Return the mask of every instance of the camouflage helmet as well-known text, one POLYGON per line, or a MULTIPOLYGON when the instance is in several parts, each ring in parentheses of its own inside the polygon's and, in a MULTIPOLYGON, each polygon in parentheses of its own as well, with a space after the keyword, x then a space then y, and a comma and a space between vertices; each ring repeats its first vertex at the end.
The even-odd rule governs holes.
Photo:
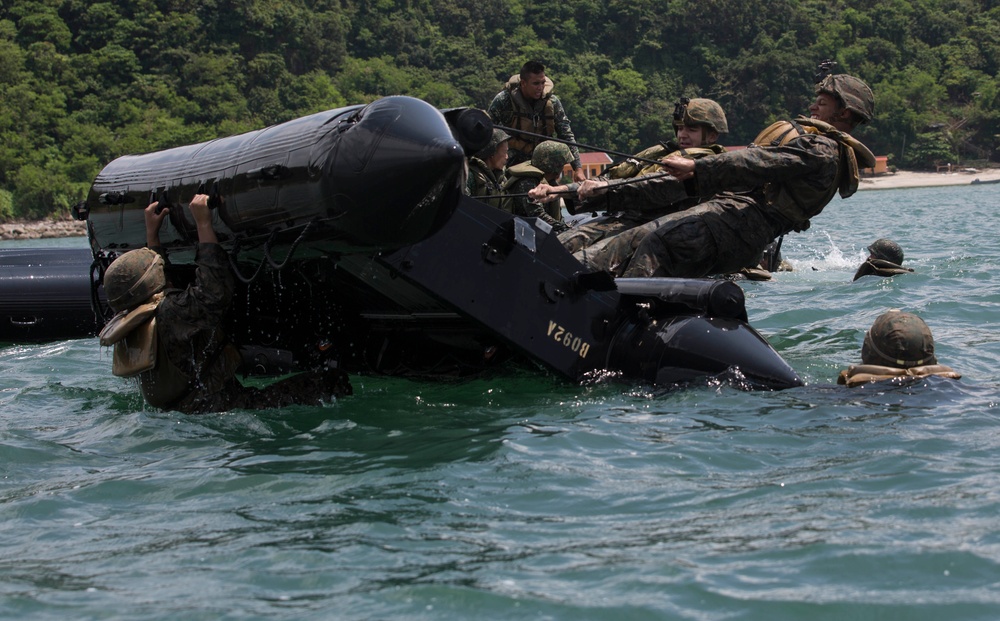
POLYGON ((706 126, 720 134, 728 133, 727 119, 722 108, 718 103, 711 99, 699 98, 692 99, 682 98, 675 106, 674 117, 674 125, 701 125, 706 126))
POLYGON ((166 284, 163 257, 147 247, 121 254, 106 270, 104 278, 104 286, 109 306, 116 312, 133 308, 165 288, 166 284))
POLYGON ((880 238, 871 244, 868 249, 873 258, 888 261, 897 265, 901 265, 904 258, 904 253, 900 246, 896 243, 888 239, 880 238))
POLYGON ((492 135, 490 140, 484 148, 473 155, 480 160, 485 160, 494 155, 500 144, 510 139, 510 135, 498 128, 494 128, 492 131, 492 135))
POLYGON ((868 122, 872 120, 874 113, 874 99, 872 91, 861 79, 845 74, 828 75, 816 85, 816 94, 827 93, 832 94, 838 98, 846 108, 862 119, 862 122, 868 122))
POLYGON ((934 353, 934 343, 930 329, 921 318, 913 314, 893 309, 879 316, 865 336, 862 348, 862 363, 902 368, 907 368, 938 363, 934 353))
POLYGON ((532 165, 547 174, 553 174, 561 171, 565 165, 573 161, 573 156, 568 146, 562 143, 551 140, 540 142, 533 150, 531 161, 532 165))

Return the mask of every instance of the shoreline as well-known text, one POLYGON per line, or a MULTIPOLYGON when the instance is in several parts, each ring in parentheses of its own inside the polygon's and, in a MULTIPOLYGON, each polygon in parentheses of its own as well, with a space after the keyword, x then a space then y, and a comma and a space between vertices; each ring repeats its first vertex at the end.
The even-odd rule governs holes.
POLYGON ((981 182, 1000 182, 1000 168, 986 168, 984 169, 962 169, 948 173, 901 171, 874 176, 862 176, 858 190, 899 189, 961 185, 971 185, 976 178, 981 182))
MULTIPOLYGON (((1000 182, 1000 168, 987 168, 985 169, 963 169, 946 173, 901 171, 874 176, 862 176, 858 191, 898 189, 962 185, 971 185, 975 178, 982 182, 1000 182)), ((24 240, 87 236, 87 222, 68 219, 57 220, 23 221, 0 223, 0 240, 24 240)))

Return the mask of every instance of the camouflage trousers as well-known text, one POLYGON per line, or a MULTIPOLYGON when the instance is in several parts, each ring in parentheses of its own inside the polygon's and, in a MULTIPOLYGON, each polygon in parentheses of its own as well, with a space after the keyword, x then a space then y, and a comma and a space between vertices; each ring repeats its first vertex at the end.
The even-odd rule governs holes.
POLYGON ((571 253, 575 253, 604 239, 622 232, 635 225, 627 222, 617 217, 605 217, 572 228, 558 235, 559 242, 571 253))
POLYGON ((615 276, 634 277, 681 277, 694 278, 736 272, 745 267, 756 266, 766 245, 787 230, 787 224, 767 213, 748 195, 726 194, 681 212, 660 218, 607 239, 574 255, 589 267, 611 271, 615 276))
POLYGON ((636 229, 641 229, 630 236, 642 235, 659 227, 651 223, 663 222, 666 216, 677 212, 687 207, 687 204, 679 203, 664 209, 642 212, 627 212, 604 216, 573 228, 560 234, 558 238, 564 247, 580 259, 580 251, 598 245, 605 246, 611 238, 619 237, 636 229))

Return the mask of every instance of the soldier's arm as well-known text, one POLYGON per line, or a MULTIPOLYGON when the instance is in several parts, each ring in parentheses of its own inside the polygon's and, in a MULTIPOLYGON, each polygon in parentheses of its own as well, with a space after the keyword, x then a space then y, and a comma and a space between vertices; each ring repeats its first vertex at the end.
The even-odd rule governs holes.
POLYGON ((819 187, 834 181, 838 169, 839 147, 835 141, 822 136, 807 134, 779 147, 756 147, 704 157, 695 161, 694 174, 697 195, 709 196, 721 191, 747 189, 761 186, 770 181, 778 182, 794 179, 808 178, 819 187))
POLYGON ((513 111, 512 102, 507 91, 503 90, 494 97, 487 110, 487 113, 495 124, 505 126, 509 126, 512 120, 512 113, 513 111))
POLYGON ((155 201, 146 207, 144 212, 146 235, 147 247, 159 251, 161 244, 159 234, 159 230, 165 217, 169 214, 169 208, 164 208, 157 213, 158 201, 155 201))
POLYGON ((217 236, 212 226, 210 209, 208 205, 209 195, 201 194, 197 194, 192 199, 189 205, 189 209, 195 222, 198 235, 199 243, 206 244, 218 244, 217 236))

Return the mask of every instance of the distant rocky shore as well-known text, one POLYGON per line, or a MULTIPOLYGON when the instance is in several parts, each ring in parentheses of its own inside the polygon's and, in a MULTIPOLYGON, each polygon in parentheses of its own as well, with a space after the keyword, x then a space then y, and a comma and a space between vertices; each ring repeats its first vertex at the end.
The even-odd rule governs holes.
POLYGON ((14 222, 0 223, 0 240, 22 240, 86 236, 87 232, 86 222, 68 219, 64 220, 48 220, 24 222, 14 222))

